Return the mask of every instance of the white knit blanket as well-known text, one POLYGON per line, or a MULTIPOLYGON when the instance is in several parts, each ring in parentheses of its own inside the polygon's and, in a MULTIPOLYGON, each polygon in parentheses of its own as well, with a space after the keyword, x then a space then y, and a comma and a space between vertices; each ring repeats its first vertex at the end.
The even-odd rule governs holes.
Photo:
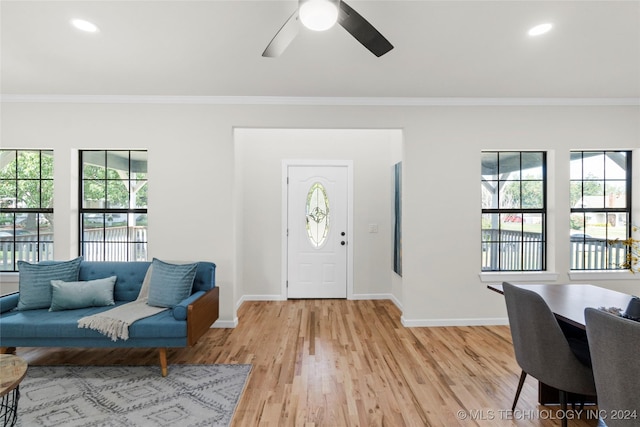
POLYGON ((129 326, 136 321, 159 313, 168 309, 166 308, 150 306, 147 304, 150 280, 152 267, 150 266, 146 274, 138 296, 136 300, 94 315, 84 317, 78 320, 78 327, 95 330, 109 337, 113 341, 117 341, 117 339, 127 340, 129 337, 129 326))

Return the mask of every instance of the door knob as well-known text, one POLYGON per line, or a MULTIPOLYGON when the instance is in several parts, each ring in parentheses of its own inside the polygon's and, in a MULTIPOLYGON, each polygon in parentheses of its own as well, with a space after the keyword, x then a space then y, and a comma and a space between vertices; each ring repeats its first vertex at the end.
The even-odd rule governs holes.
POLYGON ((341 241, 341 245, 345 246, 344 245, 347 243, 345 241, 341 241))
POLYGON ((345 231, 341 232, 341 236, 345 236, 347 234, 344 232, 345 231))

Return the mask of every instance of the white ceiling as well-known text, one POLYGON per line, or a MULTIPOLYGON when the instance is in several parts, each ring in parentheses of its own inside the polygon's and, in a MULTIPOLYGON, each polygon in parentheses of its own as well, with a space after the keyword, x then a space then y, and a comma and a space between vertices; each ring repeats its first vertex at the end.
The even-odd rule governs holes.
POLYGON ((0 4, 1 94, 14 95, 234 96, 374 97, 585 98, 640 98, 640 0, 614 1, 478 1, 347 1, 352 7, 372 23, 396 48, 377 59, 339 26, 321 34, 303 30, 280 58, 263 58, 260 53, 297 6, 297 1, 217 1, 213 0, 141 1, 14 1, 1 0, 0 4), (71 18, 84 18, 99 25, 99 34, 82 33, 69 25, 71 18), (555 28, 545 36, 530 38, 526 33, 530 26, 551 21, 555 28))

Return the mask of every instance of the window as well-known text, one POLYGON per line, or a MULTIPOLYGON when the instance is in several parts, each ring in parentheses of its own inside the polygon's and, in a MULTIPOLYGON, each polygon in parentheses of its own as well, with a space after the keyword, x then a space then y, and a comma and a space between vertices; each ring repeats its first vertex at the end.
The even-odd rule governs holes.
POLYGON ((53 259, 53 150, 10 150, 2 149, 0 153, 0 271, 17 271, 17 261, 22 260, 30 262, 36 262, 53 259))
POLYGON ((628 239, 631 235, 631 151, 572 151, 570 159, 570 202, 571 206, 570 225, 571 229, 570 242, 570 270, 616 270, 628 268, 625 263, 628 247, 620 242, 610 242, 617 239, 620 241, 628 239))
POLYGON ((482 250, 481 265, 482 271, 541 271, 546 269, 546 152, 487 151, 482 153, 481 175, 482 201, 482 231, 481 244, 482 250))
POLYGON ((80 250, 86 261, 142 261, 147 259, 147 152, 143 150, 126 150, 100 151, 86 150, 80 152, 80 250))

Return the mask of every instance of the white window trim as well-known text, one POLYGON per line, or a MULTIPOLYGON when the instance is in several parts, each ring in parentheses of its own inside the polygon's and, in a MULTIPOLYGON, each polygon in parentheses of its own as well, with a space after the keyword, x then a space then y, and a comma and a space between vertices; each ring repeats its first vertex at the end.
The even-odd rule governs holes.
POLYGON ((555 272, 543 271, 538 272, 483 272, 478 274, 482 283, 490 283, 506 281, 511 282, 553 282, 557 281, 559 274, 555 272))
POLYGON ((632 273, 628 270, 612 270, 608 271, 602 270, 573 270, 567 273, 571 280, 583 281, 594 280, 602 281, 617 280, 631 280, 640 281, 640 274, 636 274, 632 273))

